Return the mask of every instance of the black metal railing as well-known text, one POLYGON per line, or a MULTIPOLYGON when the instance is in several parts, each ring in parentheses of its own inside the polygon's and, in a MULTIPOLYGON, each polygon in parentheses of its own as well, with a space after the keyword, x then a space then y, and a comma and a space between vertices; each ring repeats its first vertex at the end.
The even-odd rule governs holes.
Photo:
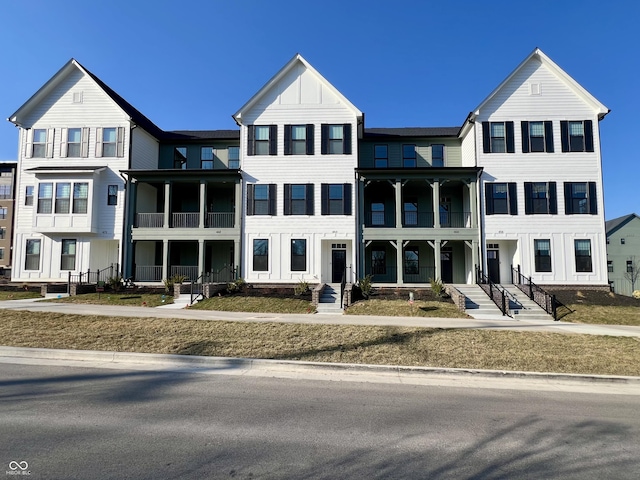
POLYGON ((556 296, 547 292, 539 286, 534 283, 530 277, 528 277, 521 273, 520 265, 518 265, 516 269, 512 267, 513 282, 515 286, 529 297, 533 301, 541 307, 548 314, 552 316, 555 321, 558 321, 559 317, 559 309, 565 306, 555 298, 556 296))
POLYGON ((92 284, 96 285, 100 282, 106 283, 111 278, 121 276, 119 269, 119 264, 115 263, 106 268, 94 271, 88 270, 85 272, 80 272, 76 274, 69 272, 68 275, 68 284, 92 284))
POLYGON ((476 282, 491 299, 500 310, 503 316, 509 316, 508 309, 509 302, 508 300, 509 296, 507 292, 497 284, 494 283, 489 277, 485 275, 479 267, 477 267, 477 277, 476 282))
POLYGON ((190 300, 189 304, 192 305, 196 299, 200 296, 204 299, 204 285, 203 278, 205 274, 202 274, 197 279, 190 281, 190 300))

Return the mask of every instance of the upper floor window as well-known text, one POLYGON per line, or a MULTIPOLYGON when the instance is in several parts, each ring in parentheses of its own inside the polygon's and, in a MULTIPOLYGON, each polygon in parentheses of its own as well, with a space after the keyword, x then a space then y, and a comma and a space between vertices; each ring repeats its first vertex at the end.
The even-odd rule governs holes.
POLYGON ((514 136, 514 122, 510 121, 504 122, 482 122, 483 134, 483 153, 515 153, 514 136))
POLYGON ((116 157, 117 153, 117 128, 102 128, 102 157, 116 157))
POLYGON ((284 215, 314 215, 314 184, 284 184, 284 215))
POLYGON ((37 158, 45 158, 46 154, 47 138, 47 129, 33 129, 32 152, 32 157, 37 158))
POLYGON ((418 226, 418 204, 417 199, 411 198, 407 198, 403 204, 403 226, 418 226))
POLYGON ((557 214, 557 195, 556 182, 524 182, 525 196, 525 214, 557 214))
POLYGON ((441 144, 435 144, 431 145, 432 167, 444 167, 445 157, 444 158, 445 152, 445 146, 441 144))
POLYGON ((88 206, 88 183, 74 183, 73 202, 72 212, 75 214, 86 214, 88 206))
POLYGON ((277 125, 272 125, 266 126, 248 125, 248 155, 277 155, 277 125))
POLYGON ((374 168, 384 168, 388 167, 388 145, 374 145, 374 168))
POLYGON ((621 238, 620 240, 620 244, 623 245, 625 245, 625 238, 621 238))
POLYGON ((88 151, 89 129, 90 128, 84 127, 82 128, 68 128, 62 129, 61 157, 77 158, 82 157, 88 157, 88 151))
POLYGON ((322 202, 322 215, 351 215, 351 210, 352 184, 321 184, 322 202))
POLYGON ((0 260, 4 259, 4 248, 0 248, 0 260))
POLYGON ((284 130, 284 155, 314 155, 314 124, 308 124, 306 125, 285 125, 284 130))
POLYGON ((55 208, 54 210, 56 214, 68 214, 69 212, 70 205, 71 183, 56 183, 56 189, 55 208))
POLYGON ((81 152, 82 130, 81 128, 69 128, 68 131, 67 156, 70 157, 80 157, 81 152))
POLYGON ((565 194, 565 214, 597 214, 597 205, 596 182, 564 182, 565 194))
POLYGON ((499 214, 504 214, 517 215, 517 196, 516 183, 485 183, 486 211, 486 215, 499 214))
POLYGON ((405 167, 416 167, 417 165, 416 147, 417 146, 413 145, 406 144, 402 146, 402 159, 403 157, 402 166, 405 167))
POLYGON ((39 270, 41 239, 27 239, 26 242, 25 265, 25 270, 39 270))
POLYGON ((351 137, 351 124, 343 124, 335 125, 323 124, 321 127, 321 154, 352 154, 351 137))
POLYGON ((5 239, 6 237, 6 228, 4 227, 0 227, 0 240, 5 239))
POLYGON ((50 214, 52 210, 53 183, 40 183, 38 190, 38 195, 37 214, 50 214))
POLYGON ((523 153, 534 152, 554 152, 552 121, 539 121, 531 122, 523 121, 521 122, 522 136, 522 149, 523 153))
POLYGON ((371 226, 385 226, 385 207, 384 203, 380 202, 373 202, 371 205, 371 226))
POLYGON ((6 219, 8 210, 7 207, 0 207, 0 219, 6 219))
POLYGON ((176 169, 187 169, 187 147, 175 147, 174 149, 173 168, 176 169))
POLYGON ((240 156, 240 146, 229 146, 228 149, 228 169, 238 169, 240 165, 239 166, 240 156))
POLYGON ((591 244, 590 240, 587 239, 583 240, 574 240, 575 258, 576 268, 576 272, 592 272, 591 244))
POLYGON ((247 184, 247 215, 275 215, 276 213, 275 203, 276 197, 276 184, 247 184))
POLYGON ((214 151, 213 147, 207 146, 205 147, 201 147, 201 169, 214 169, 214 151))
POLYGON ((593 135, 593 125, 591 120, 585 120, 583 121, 561 121, 561 130, 562 152, 594 152, 593 135))
POLYGON ((12 198, 12 186, 10 185, 0 185, 0 199, 8 199, 12 198))
POLYGON ((118 185, 108 185, 107 194, 107 205, 117 205, 118 185))
POLYGON ((552 272, 551 264, 550 241, 551 240, 545 239, 543 240, 534 240, 535 266, 535 272, 552 272))

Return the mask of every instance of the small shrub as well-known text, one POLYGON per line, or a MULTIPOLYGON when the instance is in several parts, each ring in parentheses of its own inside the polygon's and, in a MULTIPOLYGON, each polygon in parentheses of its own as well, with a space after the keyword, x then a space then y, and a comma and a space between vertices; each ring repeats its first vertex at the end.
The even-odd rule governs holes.
POLYGON ((445 294, 445 285, 443 281, 439 279, 430 279, 430 282, 431 288, 433 292, 436 297, 443 297, 445 294))
POLYGON ((310 293, 310 288, 308 282, 304 281, 305 280, 300 280, 296 286, 294 288, 294 293, 297 297, 298 296, 310 293))
POLYGON ((358 283, 362 294, 365 299, 368 299, 371 295, 373 290, 372 281, 372 275, 367 275, 364 277, 359 279, 358 283))
POLYGON ((187 280, 187 275, 181 275, 177 274, 164 280, 163 278, 163 282, 165 289, 166 292, 172 292, 174 284, 181 284, 185 282, 183 281, 187 280))
POLYGON ((108 278, 106 283, 110 289, 116 292, 120 291, 120 290, 122 286, 122 276, 118 275, 111 277, 108 278))
POLYGON ((231 294, 238 293, 242 291, 246 285, 246 281, 241 278, 239 278, 234 281, 227 284, 227 292, 231 294))

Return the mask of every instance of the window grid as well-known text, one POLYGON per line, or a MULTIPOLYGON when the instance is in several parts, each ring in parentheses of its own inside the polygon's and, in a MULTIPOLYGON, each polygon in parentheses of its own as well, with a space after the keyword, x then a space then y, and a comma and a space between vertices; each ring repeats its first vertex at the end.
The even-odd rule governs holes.
POLYGON ((47 131, 44 129, 34 129, 33 133, 32 146, 32 158, 45 158, 46 154, 47 131))
POLYGON ((540 240, 534 240, 535 264, 535 272, 552 272, 551 265, 550 240, 546 239, 540 240))
POLYGON ((374 168, 388 168, 388 145, 374 145, 374 168))
POLYGON ((76 250, 76 240, 66 239, 62 239, 61 262, 60 270, 75 270, 76 250))
POLYGON ((591 244, 590 240, 586 239, 587 240, 574 240, 575 256, 576 268, 576 272, 592 272, 591 244))

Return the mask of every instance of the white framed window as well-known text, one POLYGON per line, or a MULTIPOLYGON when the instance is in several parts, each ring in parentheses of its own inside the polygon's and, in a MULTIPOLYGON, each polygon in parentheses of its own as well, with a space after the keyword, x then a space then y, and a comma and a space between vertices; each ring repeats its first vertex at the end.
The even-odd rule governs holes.
POLYGON ((117 153, 117 128, 103 128, 102 135, 102 157, 116 157, 117 153))
POLYGON ((534 242, 535 266, 535 272, 551 272, 552 270, 551 262, 550 243, 550 239, 535 239, 534 242))
POLYGON ((52 213, 53 183, 40 183, 38 189, 38 197, 37 214, 48 214, 52 213))
POLYGON ((54 212, 57 214, 68 214, 70 207, 71 185, 70 183, 57 183, 56 186, 55 207, 54 212))
POLYGON ((47 136, 47 129, 33 129, 32 152, 32 158, 45 158, 46 154, 47 136))
POLYGON ((321 154, 352 154, 351 137, 351 124, 321 124, 321 154))
POLYGON ((291 239, 291 271, 306 271, 306 239, 291 239))
POLYGON ((73 214, 86 214, 88 205, 88 183, 74 183, 73 200, 73 214))
POLYGON ((253 271, 268 271, 268 263, 269 243, 269 239, 253 239, 253 271))
POLYGON ((27 206, 31 206, 33 205, 34 195, 34 187, 32 186, 26 186, 25 189, 25 201, 24 205, 27 206))
POLYGON ((76 260, 76 239, 62 239, 61 259, 61 263, 60 270, 75 270, 76 260))
POLYGON ((248 125, 248 155, 277 155, 277 125, 248 125))
POLYGON ((81 157, 82 132, 82 128, 68 128, 67 151, 67 157, 81 157))
POLYGON ((117 205, 118 185, 108 185, 107 192, 107 205, 117 205))
POLYGON ((41 243, 41 239, 26 239, 25 262, 25 270, 39 270, 40 266, 39 264, 40 260, 41 243))
POLYGON ((593 270, 592 266, 591 247, 591 243, 589 239, 581 239, 579 240, 574 240, 575 258, 576 268, 576 272, 592 272, 593 270))

